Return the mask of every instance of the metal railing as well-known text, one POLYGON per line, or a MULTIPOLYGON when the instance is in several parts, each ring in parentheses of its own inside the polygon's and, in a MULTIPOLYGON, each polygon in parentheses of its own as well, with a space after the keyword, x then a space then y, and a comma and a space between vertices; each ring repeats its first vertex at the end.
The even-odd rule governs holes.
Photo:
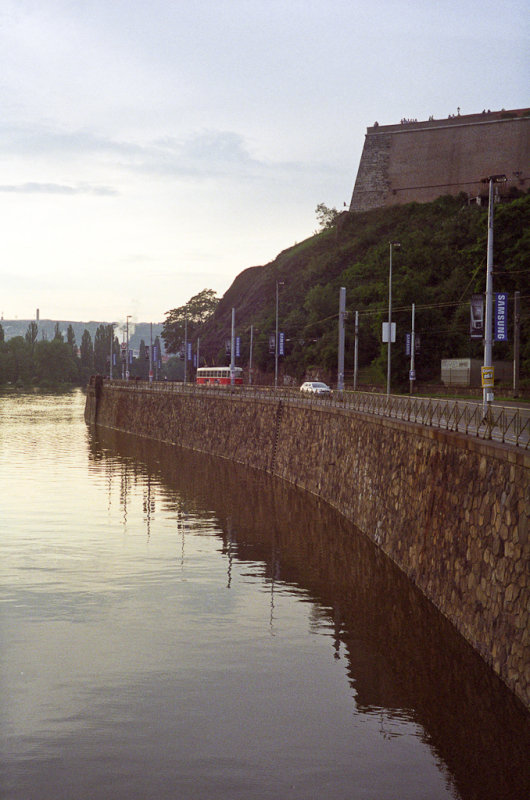
POLYGON ((253 399, 269 402, 276 402, 281 399, 284 403, 301 407, 308 406, 339 409, 390 418, 455 432, 483 439, 496 441, 526 449, 530 447, 530 408, 491 405, 484 417, 482 402, 475 401, 395 395, 347 391, 324 397, 310 394, 302 394, 298 389, 244 386, 209 386, 167 381, 161 382, 106 380, 105 383, 124 389, 151 393, 157 392, 212 396, 228 399, 235 397, 253 399))

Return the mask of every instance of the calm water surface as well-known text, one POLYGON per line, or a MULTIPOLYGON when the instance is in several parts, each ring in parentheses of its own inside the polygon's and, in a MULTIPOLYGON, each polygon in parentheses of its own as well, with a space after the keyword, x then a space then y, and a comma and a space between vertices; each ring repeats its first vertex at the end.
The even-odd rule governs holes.
POLYGON ((364 537, 323 504, 265 476, 226 463, 109 431, 88 429, 83 422, 84 395, 77 392, 61 395, 0 395, 0 487, 1 797, 7 800, 136 800, 173 798, 254 799, 442 800, 446 798, 512 800, 529 796, 528 719, 519 705, 453 630, 364 537))

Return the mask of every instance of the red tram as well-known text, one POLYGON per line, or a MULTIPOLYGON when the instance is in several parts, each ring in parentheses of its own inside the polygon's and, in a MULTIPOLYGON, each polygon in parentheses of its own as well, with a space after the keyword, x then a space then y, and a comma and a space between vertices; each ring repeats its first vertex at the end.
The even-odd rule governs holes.
MULTIPOLYGON (((196 372, 196 384, 201 385, 207 385, 222 386, 231 385, 231 375, 230 367, 199 367, 196 372)), ((234 367, 234 378, 233 383, 240 386, 243 382, 242 373, 243 371, 241 367, 234 367)))

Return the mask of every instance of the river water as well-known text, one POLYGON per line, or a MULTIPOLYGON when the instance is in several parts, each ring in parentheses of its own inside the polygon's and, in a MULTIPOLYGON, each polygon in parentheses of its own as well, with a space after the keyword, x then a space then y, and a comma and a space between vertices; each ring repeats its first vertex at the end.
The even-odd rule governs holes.
POLYGON ((78 391, 59 395, 7 394, 0 396, 0 475, 1 797, 5 800, 123 800, 170 799, 270 800, 446 800, 515 800, 530 795, 528 717, 512 696, 453 629, 368 540, 323 503, 267 476, 233 464, 110 431, 89 429, 83 422, 84 395, 78 391))

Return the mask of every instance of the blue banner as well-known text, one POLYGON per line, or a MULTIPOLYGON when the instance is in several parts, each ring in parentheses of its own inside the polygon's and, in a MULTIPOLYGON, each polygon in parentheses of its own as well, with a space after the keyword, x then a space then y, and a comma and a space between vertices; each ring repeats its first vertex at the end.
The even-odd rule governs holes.
POLYGON ((278 353, 281 357, 285 355, 285 334, 282 332, 280 332, 279 335, 278 349, 278 353))
POLYGON ((406 333, 405 336, 405 355, 410 357, 411 353, 411 333, 406 333))
POLYGON ((495 293, 495 328, 494 341, 508 341, 508 335, 507 324, 508 320, 507 297, 508 297, 506 293, 495 293))
POLYGON ((189 342, 187 344, 187 360, 190 361, 192 360, 192 344, 193 343, 189 342))
POLYGON ((236 357, 240 357, 240 344, 241 340, 239 335, 235 339, 235 355, 236 357))

